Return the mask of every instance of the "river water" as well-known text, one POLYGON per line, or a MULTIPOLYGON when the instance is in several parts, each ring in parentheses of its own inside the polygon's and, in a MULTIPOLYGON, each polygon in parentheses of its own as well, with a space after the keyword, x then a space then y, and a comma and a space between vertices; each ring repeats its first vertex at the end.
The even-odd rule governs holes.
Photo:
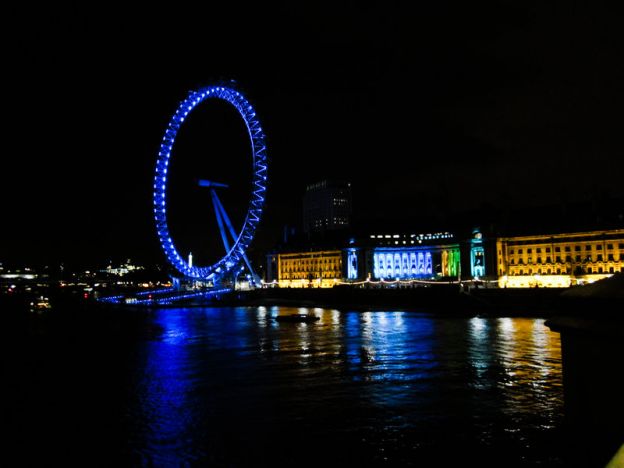
POLYGON ((539 318, 442 317, 413 312, 385 311, 359 312, 279 307, 239 308, 191 308, 97 312, 88 320, 34 319, 3 348, 5 387, 9 392, 2 407, 8 451, 0 456, 16 465, 38 463, 90 466, 469 466, 562 466, 563 394, 559 335, 550 331, 539 318), (276 322, 276 314, 303 313, 319 315, 320 321, 308 324, 276 322))

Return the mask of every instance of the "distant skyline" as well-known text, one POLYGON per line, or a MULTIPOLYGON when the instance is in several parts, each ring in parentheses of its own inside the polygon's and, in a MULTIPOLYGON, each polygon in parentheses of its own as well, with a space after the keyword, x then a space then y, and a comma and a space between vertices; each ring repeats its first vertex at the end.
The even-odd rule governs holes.
MULTIPOLYGON (((624 195, 624 144, 619 134, 624 101, 621 21, 605 7, 594 3, 572 5, 444 2, 417 6, 416 11, 388 2, 367 8, 352 2, 299 2, 244 8, 215 5, 203 10, 180 6, 162 10, 129 6, 51 5, 40 8, 14 7, 7 13, 6 106, 5 142, 0 191, 4 212, 0 240, 0 260, 98 262, 110 258, 163 262, 151 216, 151 187, 156 154, 168 119, 187 92, 223 79, 235 79, 257 109, 266 131, 271 162, 266 217, 258 232, 259 247, 279 237, 283 224, 300 223, 301 198, 306 185, 328 177, 352 181, 355 210, 373 218, 430 213, 441 210, 471 211, 486 204, 518 207, 624 195)), ((236 118, 217 106, 199 110, 179 148, 180 187, 191 187, 187 178, 236 173, 245 165, 246 145, 236 118)), ((208 220, 201 215, 201 193, 180 190, 180 231, 209 232, 208 220)))

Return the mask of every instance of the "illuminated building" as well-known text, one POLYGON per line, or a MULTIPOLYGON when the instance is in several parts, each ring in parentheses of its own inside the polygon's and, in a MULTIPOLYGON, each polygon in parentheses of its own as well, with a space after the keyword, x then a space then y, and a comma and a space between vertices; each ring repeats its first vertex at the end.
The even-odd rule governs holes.
POLYGON ((473 278, 478 278, 486 276, 485 253, 484 243, 482 233, 477 229, 475 229, 469 243, 470 243, 470 273, 473 278))
POLYGON ((359 259, 358 250, 360 249, 354 248, 348 248, 347 251, 347 280, 354 280, 358 279, 358 273, 359 259))
POLYGON ((459 269, 459 246, 424 246, 420 247, 408 247, 404 248, 382 247, 374 248, 371 253, 372 257, 371 261, 372 265, 371 278, 376 279, 397 279, 428 278, 457 276, 459 269))
POLYGON ((18 270, 17 272, 13 272, 9 273, 10 272, 0 274, 0 279, 9 279, 13 280, 18 279, 26 279, 28 280, 35 279, 39 276, 34 272, 30 273, 24 273, 18 270))
POLYGON ((100 272, 111 274, 109 275, 123 276, 131 272, 144 269, 144 267, 142 266, 133 265, 129 258, 126 263, 122 264, 118 267, 113 267, 112 265, 108 265, 106 269, 100 272))
POLYGON ((303 227, 305 233, 320 232, 345 228, 349 226, 351 214, 351 192, 350 183, 344 182, 324 180, 318 183, 307 186, 303 199, 303 227))
POLYGON ((430 250, 401 249, 389 248, 387 249, 376 249, 373 255, 373 278, 378 279, 410 278, 421 276, 426 276, 430 277, 433 273, 432 258, 430 250))
POLYGON ((445 231, 445 232, 410 234, 373 234, 369 236, 370 242, 376 245, 385 245, 389 246, 404 245, 419 245, 434 242, 443 242, 447 239, 451 239, 455 236, 453 234, 445 231))
POLYGON ((572 285, 590 283, 624 270, 624 229, 611 230, 498 238, 496 243, 497 259, 497 269, 500 287, 567 287, 572 285))
POLYGON ((376 234, 368 236, 366 247, 360 250, 353 248, 347 249, 348 266, 347 271, 347 280, 363 279, 376 280, 434 279, 444 277, 458 277, 460 270, 460 246, 454 239, 454 235, 448 232, 439 232, 424 234, 376 234))
POLYGON ((276 258, 277 274, 277 281, 280 287, 332 287, 343 279, 343 272, 342 268, 343 262, 342 257, 344 253, 340 250, 324 250, 322 251, 316 251, 275 254, 271 256, 276 258))

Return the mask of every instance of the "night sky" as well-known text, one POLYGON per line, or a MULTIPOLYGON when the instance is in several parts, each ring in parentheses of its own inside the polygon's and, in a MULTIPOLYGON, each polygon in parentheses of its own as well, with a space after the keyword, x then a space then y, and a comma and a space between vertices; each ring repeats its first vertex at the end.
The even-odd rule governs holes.
MULTIPOLYGON (((151 216, 152 178, 157 151, 168 120, 188 91, 232 78, 256 107, 267 134, 271 167, 266 216, 258 232, 257 250, 275 243, 284 224, 298 225, 304 185, 327 177, 352 181, 356 216, 373 220, 445 213, 445 217, 487 205, 520 207, 624 195, 624 140, 621 135, 624 94, 624 36, 621 31, 622 19, 598 2, 441 1, 408 3, 409 8, 385 1, 368 8, 356 2, 305 2, 244 7, 233 1, 231 7, 215 4, 137 7, 109 3, 18 7, 3 13, 4 139, 0 183, 3 216, 0 232, 0 262, 72 262, 86 265, 131 258, 144 262, 163 262, 151 216)), ((249 176, 250 164, 244 129, 233 110, 213 102, 201 107, 182 130, 173 157, 174 234, 183 253, 202 241, 210 249, 216 233, 209 196, 194 185, 196 179, 223 180, 233 185, 222 197, 235 220, 245 191, 240 182, 249 176)))

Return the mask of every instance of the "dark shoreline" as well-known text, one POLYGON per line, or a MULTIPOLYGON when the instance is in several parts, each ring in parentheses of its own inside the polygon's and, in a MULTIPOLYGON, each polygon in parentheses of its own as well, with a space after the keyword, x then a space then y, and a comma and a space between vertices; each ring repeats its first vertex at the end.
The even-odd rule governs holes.
POLYGON ((624 302, 620 299, 585 298, 573 298, 562 296, 560 289, 478 289, 463 293, 454 285, 445 286, 392 289, 338 288, 328 289, 265 289, 238 293, 232 297, 222 300, 220 304, 247 306, 266 306, 319 307, 343 310, 368 311, 391 309, 422 312, 443 315, 476 316, 524 316, 528 317, 581 316, 587 317, 624 316, 624 302))
MULTIPOLYGON (((260 306, 270 307, 275 306, 311 308, 315 307, 354 311, 399 310, 450 316, 535 317, 550 318, 560 316, 580 317, 589 319, 606 317, 624 321, 624 300, 620 299, 566 297, 560 293, 566 290, 546 288, 539 289, 491 288, 462 291, 455 285, 437 285, 433 287, 423 287, 391 289, 340 287, 325 289, 268 288, 251 291, 238 291, 209 302, 180 302, 167 306, 155 306, 160 308, 181 307, 239 306, 255 307, 260 306)), ((76 310, 99 309, 147 309, 156 307, 152 305, 120 304, 116 305, 100 303, 93 299, 85 300, 75 295, 61 294, 50 294, 53 309, 49 312, 54 315, 66 309, 76 310)), ((0 296, 0 308, 17 313, 29 311, 25 298, 0 296)))

